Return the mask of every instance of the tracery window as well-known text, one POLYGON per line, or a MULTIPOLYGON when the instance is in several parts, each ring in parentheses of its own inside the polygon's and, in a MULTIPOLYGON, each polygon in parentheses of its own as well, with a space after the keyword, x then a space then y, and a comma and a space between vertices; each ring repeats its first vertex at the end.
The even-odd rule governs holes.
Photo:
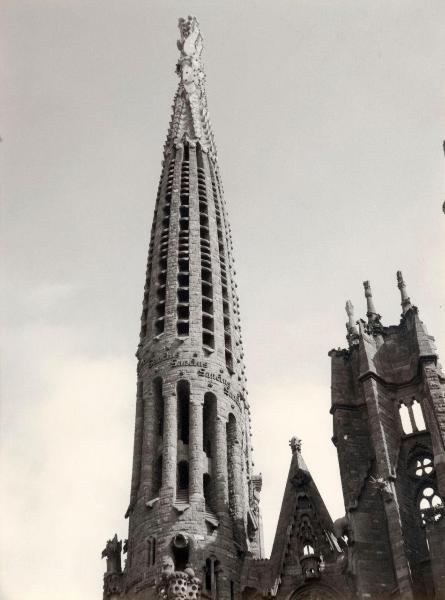
POLYGON ((430 519, 437 521, 441 518, 441 514, 439 510, 436 510, 444 507, 442 500, 435 489, 432 485, 427 485, 421 490, 419 504, 420 515, 423 526, 425 525, 427 520, 430 519))
POLYGON ((416 459, 414 469, 415 467, 415 475, 420 478, 420 477, 429 476, 433 473, 434 468, 433 467, 432 459, 429 457, 421 456, 416 459))

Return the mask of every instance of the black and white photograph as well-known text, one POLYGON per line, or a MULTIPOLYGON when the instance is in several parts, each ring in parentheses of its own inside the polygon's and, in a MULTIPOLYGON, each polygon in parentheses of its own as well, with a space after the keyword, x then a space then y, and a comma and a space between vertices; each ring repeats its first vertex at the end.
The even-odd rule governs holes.
POLYGON ((0 434, 0 600, 445 600, 445 291, 445 2, 438 0, 3 0, 0 4, 1 333, 0 434))

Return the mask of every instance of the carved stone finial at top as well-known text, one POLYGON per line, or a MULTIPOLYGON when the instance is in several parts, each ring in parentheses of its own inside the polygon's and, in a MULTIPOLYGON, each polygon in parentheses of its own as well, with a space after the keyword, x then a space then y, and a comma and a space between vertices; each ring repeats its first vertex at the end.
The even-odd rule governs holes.
POLYGON ((203 47, 203 40, 196 17, 188 16, 188 19, 180 18, 178 25, 180 31, 181 37, 177 42, 178 49, 180 50, 181 54, 177 64, 176 70, 181 79, 185 89, 192 94, 195 90, 195 85, 198 85, 204 78, 204 74, 201 59, 201 55, 203 47))
POLYGON ((181 36, 181 39, 177 41, 178 48, 183 56, 194 57, 197 55, 198 59, 202 51, 203 44, 202 43, 202 37, 196 17, 188 15, 187 19, 181 18, 177 21, 181 36))
POLYGON ((293 454, 296 452, 301 453, 302 440, 295 436, 293 436, 289 442, 289 445, 293 454))
POLYGON ((203 46, 203 40, 196 17, 180 18, 178 24, 180 35, 177 44, 180 54, 176 67, 176 72, 180 79, 179 85, 175 96, 171 121, 164 149, 164 154, 169 154, 173 148, 183 148, 188 143, 193 148, 199 143, 202 150, 215 160, 217 153, 208 110, 205 88, 205 75, 201 57, 203 46))
POLYGON ((411 302, 406 290, 406 285, 404 281, 402 272, 397 270, 397 277, 398 287, 400 291, 401 295, 401 302, 403 314, 404 314, 412 307, 411 302))

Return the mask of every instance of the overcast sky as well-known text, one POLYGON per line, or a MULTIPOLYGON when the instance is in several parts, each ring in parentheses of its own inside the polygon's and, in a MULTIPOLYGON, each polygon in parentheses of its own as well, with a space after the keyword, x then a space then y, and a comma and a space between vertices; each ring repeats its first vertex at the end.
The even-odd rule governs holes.
POLYGON ((303 453, 334 519, 344 514, 330 415, 330 363, 326 352, 345 343, 345 299, 351 298, 358 318, 366 313, 362 282, 371 279, 377 308, 386 324, 399 323, 400 309, 395 273, 402 268, 411 298, 445 354, 444 168, 445 6, 443 0, 299 0, 199 2, 123 0, 3 0, 0 7, 3 39, 1 142, 4 255, 3 259, 2 468, 2 600, 98 600, 104 569, 99 553, 113 534, 126 538, 136 381, 135 362, 148 242, 165 137, 176 85, 177 17, 196 14, 204 37, 208 97, 233 233, 253 425, 256 470, 263 473, 262 507, 268 552, 271 546, 291 455, 287 442, 294 433, 303 439, 303 453))

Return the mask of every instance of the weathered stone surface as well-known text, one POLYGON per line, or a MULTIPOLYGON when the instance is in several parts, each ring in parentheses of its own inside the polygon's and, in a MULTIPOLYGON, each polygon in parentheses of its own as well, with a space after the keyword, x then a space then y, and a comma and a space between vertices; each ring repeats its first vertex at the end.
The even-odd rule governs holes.
POLYGON ((400 325, 385 327, 377 311, 369 282, 364 282, 368 319, 356 322, 351 301, 346 302, 348 349, 331 350, 333 438, 338 454, 346 514, 334 524, 301 455, 301 440, 291 439, 292 458, 271 558, 264 560, 260 497, 262 478, 253 472, 250 418, 231 236, 205 93, 201 35, 196 18, 180 19, 178 74, 180 78, 167 137, 148 254, 139 343, 133 465, 128 509, 129 531, 123 550, 127 560, 121 569, 122 543, 115 537, 106 544, 107 569, 104 578, 104 600, 197 600, 202 596, 214 600, 253 600, 258 598, 336 600, 443 600, 445 596, 445 562, 443 498, 445 494, 445 379, 437 363, 436 349, 408 296, 402 273, 397 274, 403 313, 400 325), (405 411, 411 431, 404 431, 400 414, 405 411))

